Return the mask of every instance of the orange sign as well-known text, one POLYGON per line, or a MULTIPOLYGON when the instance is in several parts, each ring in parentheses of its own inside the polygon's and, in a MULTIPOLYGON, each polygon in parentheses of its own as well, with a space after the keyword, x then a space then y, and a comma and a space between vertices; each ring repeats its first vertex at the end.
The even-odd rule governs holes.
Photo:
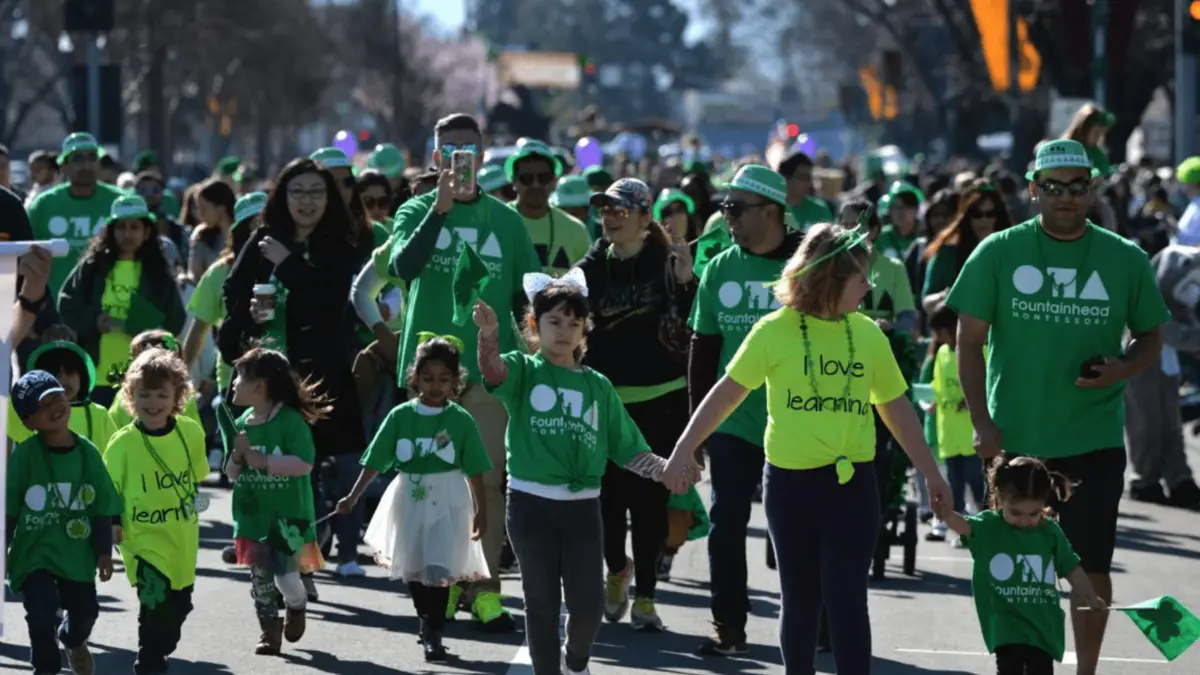
MULTIPOLYGON (((1000 0, 971 0, 971 5, 977 28, 981 38, 983 53, 993 87, 998 91, 1007 91, 1010 87, 1010 71, 1008 1, 1000 0)), ((1017 18, 1017 35, 1019 58, 1018 84, 1021 91, 1031 91, 1036 87, 1040 73, 1041 57, 1029 38, 1027 24, 1023 18, 1017 18)))
POLYGON ((878 120, 882 119, 889 120, 895 119, 898 113, 898 106, 897 93, 893 87, 884 85, 873 67, 866 66, 859 69, 861 84, 867 96, 869 109, 873 119, 878 120))

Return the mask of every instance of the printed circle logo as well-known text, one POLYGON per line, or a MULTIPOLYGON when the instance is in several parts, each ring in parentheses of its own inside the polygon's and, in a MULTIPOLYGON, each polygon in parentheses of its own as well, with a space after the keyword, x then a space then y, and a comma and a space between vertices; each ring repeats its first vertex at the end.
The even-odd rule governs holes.
POLYGON ((80 490, 80 499, 85 506, 90 506, 95 501, 97 494, 95 488, 89 484, 84 484, 80 490))
POLYGON ((989 564, 989 570, 994 579, 998 581, 1006 581, 1011 578, 1015 570, 1014 562, 1011 557, 1003 553, 997 553, 991 560, 989 564))
POLYGON ((728 281, 721 285, 718 291, 718 297, 720 301, 725 307, 730 308, 736 307, 741 303, 743 296, 743 289, 741 284, 735 281, 728 281))
POLYGON ((48 229, 51 235, 60 237, 66 234, 69 228, 69 224, 67 220, 60 216, 55 216, 48 221, 48 229))
POLYGON ((548 385, 538 384, 532 390, 530 396, 530 404, 536 411, 544 413, 553 409, 557 402, 558 396, 554 389, 548 385))
POLYGON ((32 510, 38 512, 43 511, 46 505, 47 497, 47 492, 45 486, 36 485, 29 487, 25 495, 25 504, 32 510))
POLYGON ((414 445, 412 441, 408 439, 401 439, 396 442, 395 456, 398 461, 406 462, 412 459, 414 455, 414 445))
POLYGON ((447 228, 444 227, 440 230, 436 244, 436 248, 440 250, 446 249, 451 245, 453 237, 451 231, 447 228))
POLYGON ((1014 287, 1020 292, 1026 295, 1031 295, 1038 292, 1044 284, 1044 277, 1042 272, 1035 267, 1030 265, 1022 265, 1015 270, 1012 279, 1014 287))

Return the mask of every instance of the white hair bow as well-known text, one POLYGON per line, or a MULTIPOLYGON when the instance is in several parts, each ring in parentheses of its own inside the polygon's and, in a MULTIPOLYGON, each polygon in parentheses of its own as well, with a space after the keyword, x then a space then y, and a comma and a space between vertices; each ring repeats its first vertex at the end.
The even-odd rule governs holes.
POLYGON ((557 278, 541 273, 528 273, 523 275, 522 283, 523 289, 528 299, 532 301, 537 294, 545 289, 554 282, 562 282, 571 286, 580 292, 586 298, 588 294, 585 274, 580 268, 575 267, 561 277, 557 278))

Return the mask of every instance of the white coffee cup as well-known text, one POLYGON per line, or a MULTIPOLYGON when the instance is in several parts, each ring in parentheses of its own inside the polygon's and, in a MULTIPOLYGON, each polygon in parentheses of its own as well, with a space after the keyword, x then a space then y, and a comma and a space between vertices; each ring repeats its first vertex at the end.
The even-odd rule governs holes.
POLYGON ((276 287, 272 284, 256 284, 253 288, 254 298, 256 302, 257 312, 257 320, 264 322, 272 320, 275 316, 276 298, 276 287))

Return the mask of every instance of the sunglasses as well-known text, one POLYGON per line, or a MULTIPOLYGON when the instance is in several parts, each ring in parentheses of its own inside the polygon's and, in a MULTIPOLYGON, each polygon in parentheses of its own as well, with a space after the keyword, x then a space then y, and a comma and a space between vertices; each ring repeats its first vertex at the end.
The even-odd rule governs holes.
POLYGON ((600 212, 602 216, 620 219, 626 218, 630 213, 629 209, 620 206, 610 205, 600 207, 600 212))
POLYGON ((719 205, 720 209, 727 219, 738 219, 748 210, 767 206, 769 202, 750 203, 739 201, 732 201, 726 200, 719 205))
POLYGON ((458 145, 450 143, 440 145, 439 151, 444 161, 449 161, 454 152, 461 150, 469 151, 479 155, 479 145, 472 143, 458 145))
POLYGON ((1043 180, 1036 183, 1040 192, 1050 197, 1061 197, 1065 194, 1075 197, 1083 196, 1091 192, 1093 183, 1089 180, 1077 180, 1065 184, 1057 181, 1049 180, 1043 180))
POLYGON ((971 218, 980 219, 993 219, 997 218, 997 211, 994 209, 985 210, 981 209, 971 209, 968 214, 971 218))
POLYGON ((151 184, 140 185, 135 188, 138 195, 145 196, 160 196, 163 192, 163 188, 161 185, 151 184))
POLYGON ((390 200, 386 197, 362 197, 362 202, 365 208, 369 210, 380 209, 381 211, 390 207, 390 200))
POLYGON ((539 185, 549 185, 554 182, 555 177, 553 172, 548 171, 546 172, 526 173, 518 175, 516 178, 521 185, 527 187, 532 185, 536 182, 539 185))

